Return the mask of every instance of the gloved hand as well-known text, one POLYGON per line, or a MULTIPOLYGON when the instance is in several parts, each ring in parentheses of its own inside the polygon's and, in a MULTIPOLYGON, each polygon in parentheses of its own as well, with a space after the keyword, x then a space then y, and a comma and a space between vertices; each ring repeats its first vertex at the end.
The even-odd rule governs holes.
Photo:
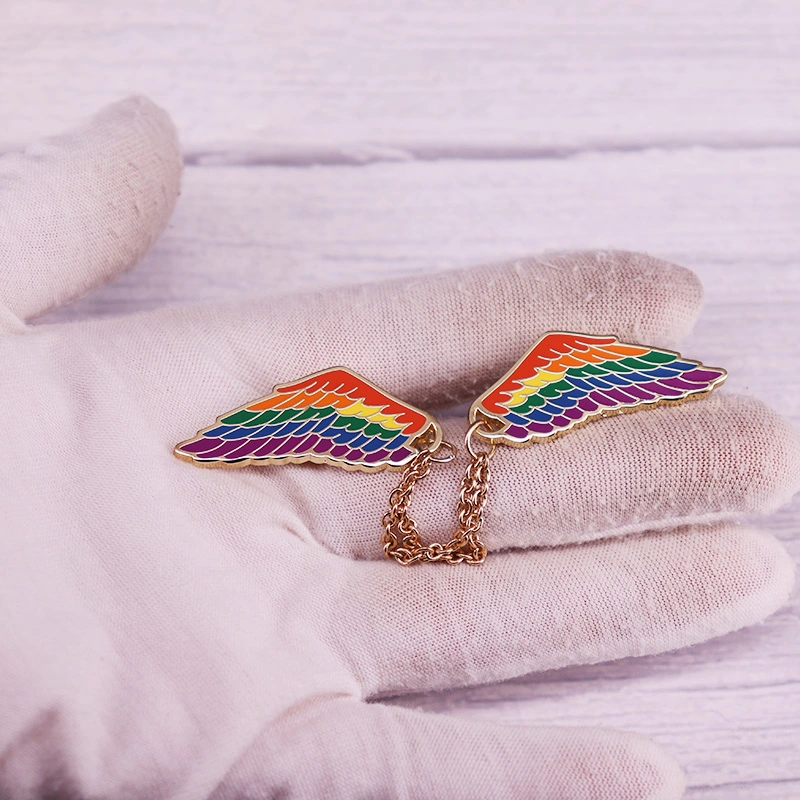
MULTIPOLYGON (((688 645, 760 621, 787 599, 794 568, 774 537, 732 522, 738 515, 769 512, 790 498, 800 479, 800 444, 789 426, 758 401, 721 392, 696 402, 602 420, 547 444, 497 450, 483 536, 491 555, 481 567, 431 565, 403 568, 382 558, 379 524, 397 473, 363 474, 310 464, 207 471, 176 460, 171 448, 223 412, 315 370, 344 364, 406 401, 429 409, 470 399, 503 373, 544 330, 559 329, 618 334, 622 339, 672 348, 692 325, 702 294, 692 273, 648 256, 616 252, 572 253, 388 283, 230 305, 182 308, 67 324, 28 325, 26 320, 77 297, 136 262, 165 224, 177 196, 181 166, 174 131, 164 113, 142 98, 112 106, 77 132, 0 160, 0 344, 3 459, 0 465, 0 794, 5 798, 547 798, 627 800, 681 796, 681 770, 657 746, 640 736, 608 730, 499 726, 365 702, 383 695, 479 684, 543 670, 660 652, 688 645)), ((425 537, 442 539, 452 526, 463 455, 422 483, 414 507, 425 537)), ((444 431, 457 443, 467 423, 457 418, 444 431)))

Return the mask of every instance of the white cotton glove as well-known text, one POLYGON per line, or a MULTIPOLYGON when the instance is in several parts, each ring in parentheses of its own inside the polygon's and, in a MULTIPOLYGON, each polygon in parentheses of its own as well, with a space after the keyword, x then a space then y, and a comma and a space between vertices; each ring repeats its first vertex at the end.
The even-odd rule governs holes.
MULTIPOLYGON (((498 449, 483 536, 491 553, 483 567, 432 565, 403 568, 382 558, 379 523, 397 473, 364 474, 311 465, 203 471, 173 458, 172 447, 226 411, 315 370, 345 364, 407 402, 429 409, 471 399, 504 372, 539 335, 551 328, 615 334, 626 340, 673 348, 700 309, 701 289, 692 273, 647 256, 624 253, 575 253, 312 295, 165 311, 70 324, 27 326, 29 318, 68 301, 134 263, 164 226, 177 196, 181 168, 174 131, 164 113, 141 98, 112 106, 74 134, 0 160, 1 435, 0 494, 0 796, 7 798, 520 798, 573 800, 679 798, 684 784, 680 770, 655 744, 629 733, 575 728, 511 728, 364 702, 383 695, 478 684, 547 669, 660 652, 689 645, 762 620, 788 598, 794 568, 772 536, 731 522, 738 515, 771 511, 791 497, 800 480, 800 444, 788 425, 758 401, 720 392, 697 402, 598 421, 563 438, 522 450, 498 449)), ((439 466, 421 487, 415 508, 426 538, 440 538, 452 527, 462 460, 439 466)), ((457 442, 466 425, 459 419, 445 430, 457 442)))

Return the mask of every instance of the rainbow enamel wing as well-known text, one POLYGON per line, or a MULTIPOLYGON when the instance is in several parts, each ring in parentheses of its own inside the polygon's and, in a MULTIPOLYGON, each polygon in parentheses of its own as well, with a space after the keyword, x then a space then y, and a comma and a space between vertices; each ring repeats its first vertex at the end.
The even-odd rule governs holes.
POLYGON ((217 418, 216 422, 174 448, 175 456, 200 466, 219 467, 239 467, 252 464, 294 463, 311 462, 333 464, 344 468, 371 471, 402 468, 424 447, 435 450, 442 442, 442 431, 437 421, 428 414, 387 394, 359 375, 343 367, 335 367, 315 373, 295 382, 275 386, 270 395, 235 409, 217 418))
POLYGON ((725 380, 727 372, 686 358, 672 351, 621 342, 615 336, 549 331, 505 375, 472 403, 464 441, 469 461, 462 479, 455 533, 444 543, 423 544, 409 508, 413 486, 428 474, 433 464, 450 462, 457 454, 454 445, 444 441, 441 427, 434 417, 384 392, 366 379, 344 367, 330 368, 275 387, 269 395, 229 411, 193 437, 174 446, 175 456, 198 466, 223 467, 312 462, 356 470, 404 469, 401 481, 389 496, 389 510, 383 515, 381 544, 385 555, 406 566, 419 563, 482 564, 488 549, 479 538, 490 472, 488 467, 497 443, 521 446, 558 437, 592 420, 639 409, 683 402, 706 395, 725 380), (476 447, 475 436, 489 441, 489 447, 476 447))
POLYGON ((705 366, 671 351, 620 342, 616 337, 564 332, 549 332, 540 338, 514 367, 475 401, 470 410, 470 422, 475 423, 482 420, 487 424, 479 436, 518 447, 556 437, 595 418, 702 397, 725 380, 726 370, 705 366))

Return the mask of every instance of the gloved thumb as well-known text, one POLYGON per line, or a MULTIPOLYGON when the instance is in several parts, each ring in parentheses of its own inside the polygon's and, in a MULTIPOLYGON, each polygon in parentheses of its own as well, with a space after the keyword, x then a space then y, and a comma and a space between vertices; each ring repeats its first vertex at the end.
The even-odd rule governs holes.
POLYGON ((13 329, 24 321, 77 298, 135 264, 164 229, 178 196, 182 166, 176 131, 168 115, 145 97, 132 97, 107 107, 70 133, 38 142, 22 153, 11 153, 0 158, 0 326, 13 329))

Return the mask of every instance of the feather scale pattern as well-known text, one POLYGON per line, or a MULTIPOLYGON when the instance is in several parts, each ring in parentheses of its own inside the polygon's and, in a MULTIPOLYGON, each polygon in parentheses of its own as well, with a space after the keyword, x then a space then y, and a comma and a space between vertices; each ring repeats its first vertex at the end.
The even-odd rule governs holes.
POLYGON ((434 449, 441 440, 441 430, 433 417, 385 393, 360 376, 342 367, 336 367, 306 377, 293 383, 276 386, 272 394, 222 415, 215 424, 201 431, 194 437, 177 445, 174 451, 179 458, 207 466, 241 466, 252 464, 311 461, 367 470, 402 467, 410 461, 420 449, 415 442, 431 428, 433 434, 429 446, 434 449))
POLYGON ((497 428, 491 437, 517 446, 552 438, 592 419, 666 403, 675 403, 704 395, 724 381, 727 372, 685 358, 676 352, 620 342, 615 336, 598 336, 576 333, 552 332, 544 335, 504 377, 476 400, 470 411, 471 422, 486 418, 497 428))

